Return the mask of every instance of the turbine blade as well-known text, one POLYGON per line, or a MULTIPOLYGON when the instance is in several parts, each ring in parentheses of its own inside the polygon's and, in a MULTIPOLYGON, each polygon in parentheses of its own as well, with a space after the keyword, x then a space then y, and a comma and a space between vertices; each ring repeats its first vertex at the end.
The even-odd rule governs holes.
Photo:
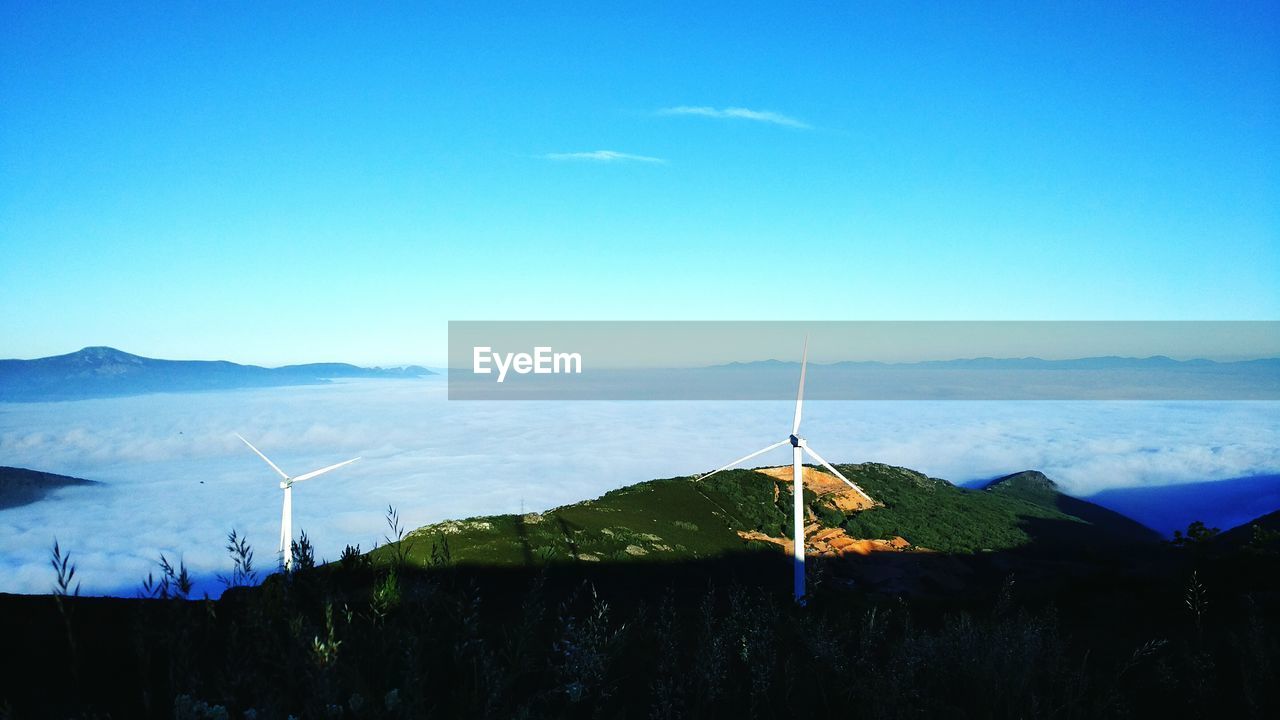
POLYGON ((285 473, 260 451, 246 439, 236 433, 236 436, 240 439, 255 453, 261 458, 276 472, 285 480, 289 479, 288 475, 285 473))
POLYGON ((791 435, 797 435, 798 433, 801 421, 805 378, 807 365, 807 346, 808 338, 806 334, 802 359, 802 365, 792 431, 791 435))
POLYGON ((360 456, 352 459, 339 463, 317 470, 301 475, 293 479, 292 483, 295 483, 310 479, 361 459, 360 456))
POLYGON ((803 450, 830 472, 836 476, 868 500, 874 503, 877 502, 857 485, 847 478, 816 452, 806 444, 803 446, 803 450))
POLYGON ((718 469, 700 476, 696 479, 702 480, 720 472, 730 469, 742 463, 755 457, 777 448, 789 442, 788 438, 738 459, 718 469))

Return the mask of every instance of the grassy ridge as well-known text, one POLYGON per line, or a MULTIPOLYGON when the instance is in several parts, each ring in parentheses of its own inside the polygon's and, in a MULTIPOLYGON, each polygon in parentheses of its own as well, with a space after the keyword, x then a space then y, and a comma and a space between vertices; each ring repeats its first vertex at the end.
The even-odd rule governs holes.
POLYGON ((914 545, 948 553, 969 553, 987 550, 1007 550, 1028 544, 1033 539, 1027 527, 1037 520, 1081 523, 1081 531, 1088 530, 1083 520, 1054 508, 1051 497, 1047 503, 1014 493, 965 489, 909 469, 874 463, 837 466, 872 496, 885 504, 884 508, 854 514, 846 518, 842 524, 853 537, 873 538, 904 537, 914 545))
MULTIPOLYGON (((750 470, 734 470, 703 481, 682 477, 650 481, 609 492, 597 499, 564 506, 544 513, 487 516, 433 524, 410 533, 404 542, 410 562, 424 566, 447 545, 453 563, 507 566, 533 565, 565 561, 669 561, 702 559, 745 550, 778 551, 775 545, 743 540, 737 531, 757 531, 773 537, 791 536, 791 485, 750 470)), ((986 491, 964 489, 908 469, 880 464, 839 465, 840 469, 885 506, 846 514, 829 501, 806 490, 806 505, 822 526, 844 528, 852 537, 872 539, 901 536, 915 546, 954 554, 1017 548, 1033 541, 1031 527, 1040 522, 1052 523, 1083 535, 1108 532, 1108 526, 1090 523, 1059 508, 1057 490, 1030 494, 1005 486, 986 491)), ((394 545, 378 549, 376 557, 386 557, 398 550, 394 545)))
MULTIPOLYGON (((510 566, 565 561, 666 561, 707 558, 755 547, 764 548, 768 544, 744 542, 735 531, 756 530, 777 536, 790 531, 789 515, 781 509, 790 503, 790 493, 781 493, 774 502, 775 480, 752 471, 732 471, 700 483, 687 477, 648 481, 612 491, 597 499, 572 504, 543 513, 485 516, 434 524, 412 532, 404 540, 410 562, 424 566, 431 564, 433 548, 438 555, 446 542, 452 562, 464 564, 510 566)), ((394 544, 375 551, 375 558, 387 557, 396 551, 394 544)))

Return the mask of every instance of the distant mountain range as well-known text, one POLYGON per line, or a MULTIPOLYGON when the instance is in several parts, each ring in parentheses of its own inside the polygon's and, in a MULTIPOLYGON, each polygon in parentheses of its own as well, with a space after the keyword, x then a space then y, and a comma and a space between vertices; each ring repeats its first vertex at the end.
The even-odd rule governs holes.
POLYGON ((269 368, 222 361, 183 361, 146 358, 108 347, 87 347, 75 353, 31 360, 9 359, 0 361, 0 401, 17 402, 59 401, 144 394, 156 392, 184 392, 320 384, 341 378, 412 378, 436 374, 424 367, 412 366, 397 368, 365 368, 343 363, 316 363, 269 368))
MULTIPOLYGON (((1104 356, 1063 359, 985 357, 913 362, 846 361, 808 364, 812 398, 827 400, 1200 400, 1280 400, 1280 357, 1225 362, 1205 359, 1176 360, 1165 356, 1139 357, 1104 356)), ((516 394, 527 400, 777 400, 793 398, 800 363, 775 359, 694 367, 595 367, 585 357, 583 375, 530 374, 498 384, 492 375, 471 373, 467 367, 456 368, 450 379, 450 397, 456 399, 511 399, 516 394)))
MULTIPOLYGON (((987 357, 909 362, 846 361, 824 364, 810 362, 810 366, 840 368, 958 369, 1118 370, 1123 369, 1218 369, 1227 367, 1275 369, 1280 368, 1280 358, 1267 358, 1233 361, 1218 361, 1206 359, 1177 360, 1166 356, 1159 355, 1142 358, 1117 356, 1106 356, 1065 359, 1044 359, 1036 357, 1008 358, 987 357)), ((798 367, 800 362, 772 360, 737 362, 711 366, 715 368, 737 368, 798 367)))

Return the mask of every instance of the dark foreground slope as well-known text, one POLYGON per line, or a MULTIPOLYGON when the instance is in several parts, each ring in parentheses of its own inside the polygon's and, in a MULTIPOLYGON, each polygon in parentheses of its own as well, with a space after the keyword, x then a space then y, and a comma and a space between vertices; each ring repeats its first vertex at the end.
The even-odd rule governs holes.
POLYGON ((1232 528, 1213 537, 1210 541, 1226 549, 1244 549, 1259 552, 1280 551, 1280 510, 1277 510, 1232 528))
POLYGON ((1272 669, 1280 666, 1280 562, 1274 554, 1209 545, 1183 548, 1111 540, 1102 547, 1059 543, 1038 526, 1068 522, 1076 540, 1106 529, 1035 501, 991 491, 954 491, 910 470, 867 464, 847 467, 885 506, 845 515, 832 495, 809 497, 813 537, 876 515, 913 550, 815 555, 807 565, 812 594, 805 608, 791 603, 788 559, 773 541, 756 539, 786 533, 786 484, 750 471, 701 484, 685 479, 654 481, 532 518, 488 518, 434 526, 370 555, 351 553, 331 565, 313 567, 304 549, 295 574, 272 576, 259 587, 229 590, 219 601, 92 599, 0 596, 0 632, 12 670, 0 675, 0 699, 19 717, 495 717, 902 717, 1271 717, 1280 709, 1272 669), (920 549, 924 520, 958 528, 968 515, 979 520, 963 550, 920 549), (866 568, 878 563, 916 578, 902 594, 884 581, 859 579, 866 568))

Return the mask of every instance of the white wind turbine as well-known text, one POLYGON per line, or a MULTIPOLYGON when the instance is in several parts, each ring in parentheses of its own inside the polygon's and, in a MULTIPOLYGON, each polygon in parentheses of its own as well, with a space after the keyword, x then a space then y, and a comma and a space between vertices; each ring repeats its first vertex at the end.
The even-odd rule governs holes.
POLYGON ((291 498, 292 484, 313 478, 356 461, 358 457, 317 470, 294 477, 289 476, 246 439, 237 433, 236 436, 273 469, 281 478, 280 487, 284 493, 280 540, 280 549, 283 565, 286 571, 292 568, 292 503, 291 498))
POLYGON ((837 470, 808 445, 799 434, 802 412, 805 376, 807 365, 807 337, 804 348, 797 400, 791 434, 786 438, 776 443, 738 459, 712 472, 701 476, 699 480, 739 465, 744 462, 789 443, 792 447, 793 471, 793 525, 794 529, 793 544, 793 589, 796 602, 803 604, 805 593, 804 546, 803 456, 804 452, 869 501, 875 502, 867 493, 837 470))

